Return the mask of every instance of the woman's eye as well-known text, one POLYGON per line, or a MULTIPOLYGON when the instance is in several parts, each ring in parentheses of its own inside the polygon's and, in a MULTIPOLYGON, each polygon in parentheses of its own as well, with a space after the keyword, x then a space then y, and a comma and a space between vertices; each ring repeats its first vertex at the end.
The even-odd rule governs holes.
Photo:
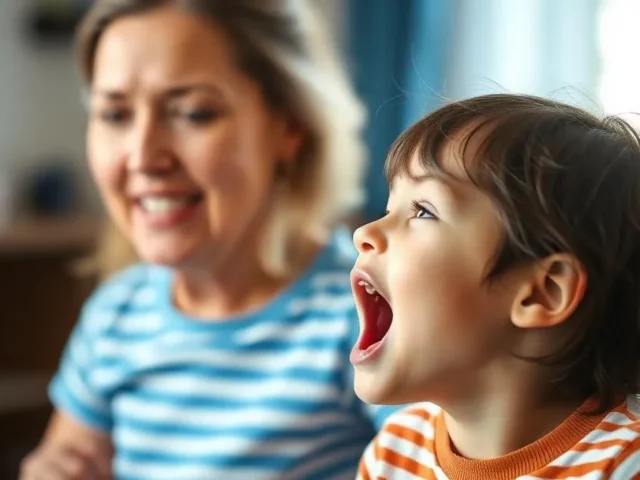
POLYGON ((415 218, 422 219, 429 219, 436 218, 435 214, 427 208, 417 202, 413 202, 413 206, 412 207, 415 218))
POLYGON ((197 125, 201 125, 209 123, 213 121, 218 115, 216 111, 211 109, 198 109, 185 111, 180 112, 180 116, 190 123, 197 125))
POLYGON ((104 122, 110 124, 117 125, 122 124, 128 120, 131 114, 125 109, 106 109, 98 113, 98 117, 104 122))

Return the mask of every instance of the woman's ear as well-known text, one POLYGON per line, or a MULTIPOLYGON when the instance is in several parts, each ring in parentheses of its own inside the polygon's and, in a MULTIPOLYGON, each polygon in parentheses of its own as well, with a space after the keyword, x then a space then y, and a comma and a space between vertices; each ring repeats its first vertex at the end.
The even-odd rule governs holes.
POLYGON ((283 162, 292 165, 298 158, 308 135, 307 131, 300 122, 293 119, 289 119, 283 122, 283 136, 281 150, 281 158, 283 162))
POLYGON ((523 283, 513 303, 511 317, 513 324, 520 328, 544 328, 551 327, 561 324, 572 316, 578 307, 584 296, 587 284, 587 274, 582 264, 573 256, 566 254, 556 254, 545 258, 532 266, 530 278, 523 283))

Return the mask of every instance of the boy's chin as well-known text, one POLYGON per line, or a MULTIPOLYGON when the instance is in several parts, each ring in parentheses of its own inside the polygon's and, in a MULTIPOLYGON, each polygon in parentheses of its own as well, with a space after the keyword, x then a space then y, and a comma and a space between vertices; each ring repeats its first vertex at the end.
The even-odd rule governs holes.
POLYGON ((398 390, 384 375, 374 371, 360 371, 356 368, 354 383, 354 390, 357 396, 364 402, 368 404, 381 405, 396 405, 404 403, 398 400, 398 390))
POLYGON ((390 372, 386 374, 377 370, 367 371, 360 371, 356 368, 354 380, 354 390, 359 399, 368 404, 379 405, 404 405, 423 402, 432 402, 438 389, 430 388, 428 382, 418 385, 413 384, 401 381, 403 376, 398 373, 390 372))

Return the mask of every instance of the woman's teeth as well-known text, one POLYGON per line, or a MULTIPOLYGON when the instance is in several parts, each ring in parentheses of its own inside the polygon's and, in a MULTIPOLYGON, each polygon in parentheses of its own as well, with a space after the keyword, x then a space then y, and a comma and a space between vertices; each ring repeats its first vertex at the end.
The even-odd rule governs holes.
POLYGON ((145 197, 140 199, 140 204, 143 210, 152 214, 163 214, 172 213, 183 209, 191 203, 192 203, 192 197, 145 197))

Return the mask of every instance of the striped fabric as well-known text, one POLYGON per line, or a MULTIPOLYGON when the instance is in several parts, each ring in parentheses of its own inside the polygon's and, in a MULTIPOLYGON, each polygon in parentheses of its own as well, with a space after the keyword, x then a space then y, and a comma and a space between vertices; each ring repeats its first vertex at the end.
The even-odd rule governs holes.
POLYGON ((433 404, 420 404, 392 415, 382 430, 363 455, 359 469, 358 480, 414 480, 418 479, 441 480, 550 480, 554 479, 579 480, 640 480, 640 421, 638 405, 638 398, 634 396, 610 412, 597 416, 588 416, 579 412, 584 409, 589 409, 594 405, 590 400, 552 432, 535 443, 501 458, 486 460, 471 460, 461 457, 452 451, 442 411, 433 404))
POLYGON ((349 238, 337 236, 306 274, 293 286, 257 313, 225 321, 203 322, 185 317, 171 306, 171 272, 144 264, 131 268, 99 289, 87 304, 67 348, 59 371, 49 388, 55 407, 90 426, 111 433, 116 451, 114 467, 118 480, 140 479, 173 480, 354 479, 361 454, 386 416, 385 409, 365 407, 354 394, 348 354, 359 332, 348 276, 353 261, 349 238))

